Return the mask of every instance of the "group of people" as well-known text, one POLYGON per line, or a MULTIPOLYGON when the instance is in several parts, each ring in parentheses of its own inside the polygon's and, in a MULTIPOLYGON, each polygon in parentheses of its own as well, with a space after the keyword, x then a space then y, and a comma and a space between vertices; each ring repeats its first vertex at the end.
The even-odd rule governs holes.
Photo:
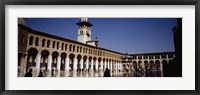
MULTIPOLYGON (((105 72, 104 72, 104 77, 111 77, 110 70, 108 68, 106 68, 105 72)), ((32 77, 32 69, 30 68, 28 71, 25 75, 24 77, 32 77)), ((45 69, 44 72, 42 72, 42 70, 40 70, 38 77, 44 77, 44 74, 46 74, 45 69), (43 73, 45 73, 43 74, 43 73)), ((51 73, 52 73, 52 76, 54 76, 54 69, 52 69, 51 73)), ((57 70, 56 71, 57 71, 57 70)))
MULTIPOLYGON (((25 75, 24 77, 32 77, 32 69, 29 69, 29 70, 25 75)), ((45 75, 43 74, 46 74, 45 69, 43 73, 41 69, 38 76, 39 77, 44 77, 45 75)))

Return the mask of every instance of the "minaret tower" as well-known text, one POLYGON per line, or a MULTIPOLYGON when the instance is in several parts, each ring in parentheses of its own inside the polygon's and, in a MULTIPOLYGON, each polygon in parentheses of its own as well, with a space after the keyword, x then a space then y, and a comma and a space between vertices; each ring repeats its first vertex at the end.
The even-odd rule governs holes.
POLYGON ((91 41, 91 26, 93 26, 88 20, 87 18, 81 18, 81 20, 77 23, 76 23, 78 26, 78 42, 81 42, 87 44, 88 41, 91 41))

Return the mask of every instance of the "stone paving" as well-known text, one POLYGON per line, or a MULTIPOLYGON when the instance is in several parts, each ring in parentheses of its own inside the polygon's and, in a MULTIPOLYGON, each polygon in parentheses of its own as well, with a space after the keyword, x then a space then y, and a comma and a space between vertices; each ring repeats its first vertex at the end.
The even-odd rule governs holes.
MULTIPOLYGON (((81 71, 77 72, 73 71, 59 71, 61 72, 55 71, 53 76, 52 75, 51 73, 53 72, 49 72, 43 73, 43 75, 44 77, 103 77, 104 73, 103 71, 98 72, 92 71, 81 71)), ((135 71, 129 72, 119 72, 115 71, 111 73, 111 77, 163 77, 163 73, 162 75, 163 72, 159 71, 149 71, 143 72, 145 71, 137 72, 133 72, 135 71)), ((35 75, 34 73, 33 75, 35 75)))

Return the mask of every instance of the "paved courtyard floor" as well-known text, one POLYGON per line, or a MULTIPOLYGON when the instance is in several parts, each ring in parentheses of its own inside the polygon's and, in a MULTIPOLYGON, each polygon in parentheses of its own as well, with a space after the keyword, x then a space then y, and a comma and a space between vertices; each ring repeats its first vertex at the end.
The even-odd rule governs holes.
MULTIPOLYGON (((58 72, 54 72, 54 75, 50 74, 53 72, 49 72, 43 73, 44 77, 50 76, 51 77, 102 77, 104 76, 104 72, 102 71, 98 72, 92 71, 87 72, 89 71, 76 72, 72 71, 62 71, 58 72)), ((159 71, 147 71, 149 72, 145 71, 147 72, 141 71, 143 72, 113 72, 111 73, 111 77, 163 77, 163 73, 162 75, 163 72, 159 71)))

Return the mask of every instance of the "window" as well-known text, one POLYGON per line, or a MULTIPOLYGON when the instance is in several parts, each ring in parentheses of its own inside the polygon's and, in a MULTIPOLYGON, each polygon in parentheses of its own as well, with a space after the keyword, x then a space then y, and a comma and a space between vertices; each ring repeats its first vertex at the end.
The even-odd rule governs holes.
POLYGON ((50 40, 48 40, 47 42, 47 46, 48 48, 50 44, 50 40))
POLYGON ((168 58, 173 58, 173 54, 168 54, 168 58))
POLYGON ((165 58, 166 58, 166 55, 164 54, 160 57, 165 58))
POLYGON ((45 39, 43 39, 42 42, 42 47, 46 46, 45 45, 45 39))
POLYGON ((80 35, 83 35, 83 30, 80 30, 80 35))
POLYGON ((79 52, 79 46, 77 46, 77 52, 79 52))
POLYGON ((62 43, 62 45, 61 49, 64 50, 64 43, 62 43))
POLYGON ((73 52, 75 52, 75 45, 73 45, 73 52))
POLYGON ((35 46, 38 46, 39 38, 37 37, 35 41, 35 46))
POLYGON ((161 57, 159 55, 155 55, 155 59, 159 59, 161 57))
POLYGON ((59 49, 59 42, 57 42, 57 49, 59 49))
POLYGON ((33 45, 33 39, 34 39, 32 35, 29 40, 29 45, 33 45))
POLYGON ((67 51, 67 44, 65 44, 65 51, 67 51))
POLYGON ((83 53, 85 53, 85 48, 83 48, 83 53))
POLYGON ((80 47, 80 53, 82 53, 82 47, 80 47))
POLYGON ((69 51, 73 50, 72 49, 72 45, 70 43, 69 51))
POLYGON ((53 48, 55 48, 55 41, 53 41, 53 48))
POLYGON ((142 59, 142 56, 138 56, 138 59, 142 59))

